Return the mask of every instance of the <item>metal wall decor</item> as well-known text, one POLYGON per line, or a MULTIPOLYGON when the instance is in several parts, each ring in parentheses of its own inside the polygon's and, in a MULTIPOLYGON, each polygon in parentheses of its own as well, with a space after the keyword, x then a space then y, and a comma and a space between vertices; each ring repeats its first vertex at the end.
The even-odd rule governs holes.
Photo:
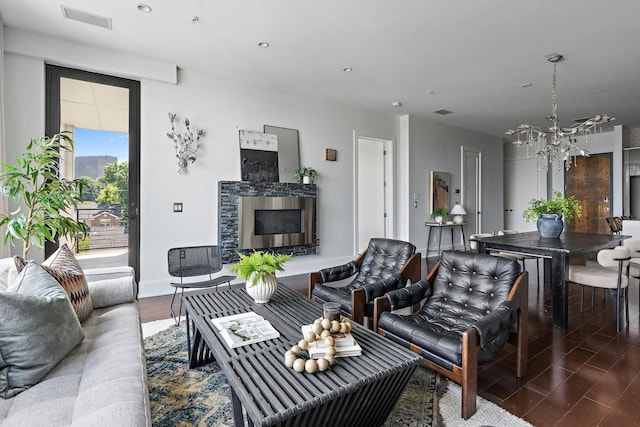
POLYGON ((178 172, 182 175, 188 174, 188 170, 187 167, 189 162, 194 163, 196 159, 197 152, 201 146, 200 137, 204 135, 204 130, 196 128, 192 131, 190 122, 188 118, 184 118, 185 131, 183 134, 176 131, 175 123, 177 114, 169 112, 168 114, 171 124, 171 130, 167 132, 167 137, 174 142, 174 146, 176 153, 176 158, 178 166, 178 172))

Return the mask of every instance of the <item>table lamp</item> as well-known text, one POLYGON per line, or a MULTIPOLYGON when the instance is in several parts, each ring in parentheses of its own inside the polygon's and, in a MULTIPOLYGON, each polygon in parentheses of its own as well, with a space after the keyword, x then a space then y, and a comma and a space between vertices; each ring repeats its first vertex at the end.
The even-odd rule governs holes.
POLYGON ((452 210, 451 209, 451 214, 454 215, 453 220, 455 224, 459 224, 463 223, 463 216, 461 215, 466 215, 467 213, 463 207, 462 206, 462 205, 456 203, 452 210))

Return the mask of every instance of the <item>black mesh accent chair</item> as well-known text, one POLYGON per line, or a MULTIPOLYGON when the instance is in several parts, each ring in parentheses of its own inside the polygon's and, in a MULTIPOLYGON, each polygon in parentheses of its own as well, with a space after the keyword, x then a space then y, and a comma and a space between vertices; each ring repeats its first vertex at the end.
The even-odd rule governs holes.
POLYGON ((175 288, 170 307, 171 314, 178 325, 179 319, 182 312, 182 298, 185 289, 193 289, 214 287, 226 283, 231 287, 231 281, 236 277, 232 275, 226 275, 215 277, 213 275, 221 270, 223 265, 221 259, 221 255, 219 246, 195 246, 187 247, 171 248, 168 252, 168 271, 171 276, 179 278, 180 282, 172 282, 171 286, 175 288), (181 297, 178 311, 174 311, 174 303, 179 288, 181 292, 181 297), (201 276, 199 280, 184 281, 185 278, 191 278, 201 276))
POLYGON ((477 377, 478 365, 493 360, 510 338, 515 338, 517 362, 516 375, 520 377, 526 374, 527 353, 528 277, 515 260, 470 252, 445 251, 426 279, 405 288, 390 292, 375 300, 374 327, 380 334, 421 355, 425 366, 438 372, 460 384, 462 389, 462 418, 467 419, 476 412, 477 377), (412 306, 412 314, 395 314, 390 311, 412 306))
POLYGON ((368 248, 355 260, 344 265, 328 268, 309 274, 308 297, 317 298, 326 302, 335 302, 341 304, 341 311, 357 323, 363 324, 364 316, 373 317, 373 300, 388 292, 405 286, 408 279, 414 282, 421 280, 421 255, 411 243, 403 241, 383 238, 372 238, 369 243, 368 248), (355 275, 354 279, 341 286, 324 285, 328 283, 347 279, 355 275))

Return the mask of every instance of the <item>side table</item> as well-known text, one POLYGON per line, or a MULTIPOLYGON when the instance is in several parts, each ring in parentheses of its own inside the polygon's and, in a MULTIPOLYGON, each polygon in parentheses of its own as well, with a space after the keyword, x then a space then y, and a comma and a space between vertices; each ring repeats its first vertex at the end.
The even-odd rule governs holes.
POLYGON ((466 251, 466 241, 464 231, 464 226, 467 223, 447 223, 429 222, 425 222, 425 226, 428 227, 427 234, 427 242, 426 251, 428 257, 429 246, 431 239, 431 233, 433 228, 437 228, 439 232, 438 243, 438 257, 441 253, 442 232, 443 228, 449 228, 451 232, 451 248, 454 249, 455 248, 454 235, 454 231, 453 231, 455 227, 460 227, 461 236, 464 250, 466 251))

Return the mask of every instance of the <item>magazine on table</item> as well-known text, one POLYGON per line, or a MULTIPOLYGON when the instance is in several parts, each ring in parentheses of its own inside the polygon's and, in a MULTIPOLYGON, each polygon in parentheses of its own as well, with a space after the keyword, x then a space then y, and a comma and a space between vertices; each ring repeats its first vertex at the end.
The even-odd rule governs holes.
POLYGON ((279 337, 280 333, 266 320, 254 312, 249 312, 210 320, 220 333, 229 347, 234 348, 267 340, 279 337))

